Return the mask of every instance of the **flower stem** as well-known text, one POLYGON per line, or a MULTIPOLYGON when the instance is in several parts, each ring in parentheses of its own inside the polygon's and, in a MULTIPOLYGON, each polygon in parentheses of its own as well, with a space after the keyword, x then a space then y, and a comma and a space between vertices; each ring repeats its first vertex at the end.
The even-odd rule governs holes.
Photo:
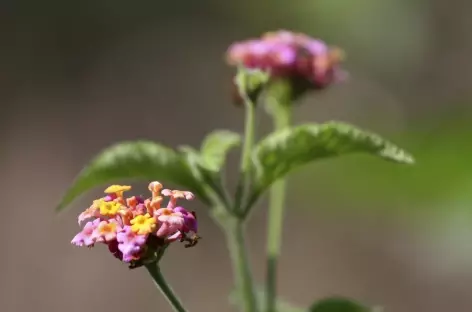
POLYGON ((234 208, 239 214, 244 206, 244 202, 247 196, 248 190, 251 184, 251 155, 254 144, 255 130, 255 104, 251 101, 247 95, 243 94, 242 96, 245 103, 245 113, 246 111, 245 121, 244 142, 241 157, 240 174, 241 176, 237 188, 235 196, 235 203, 234 208))
POLYGON ((161 272, 160 268, 157 263, 146 264, 147 269, 154 281, 155 285, 156 285, 172 307, 175 312, 185 312, 187 311, 183 306, 179 299, 174 293, 172 289, 166 281, 164 277, 161 272))
POLYGON ((252 180, 251 171, 252 167, 251 162, 251 155, 254 143, 255 131, 255 116, 256 112, 255 104, 247 95, 244 90, 240 90, 240 94, 244 101, 246 114, 245 119, 244 143, 241 155, 240 174, 240 178, 237 186, 234 205, 231 213, 225 216, 220 222, 226 235, 227 242, 230 253, 234 276, 239 297, 241 302, 241 306, 244 312, 257 312, 257 307, 253 280, 247 252, 247 247, 245 242, 244 227, 244 219, 241 215, 248 193, 252 180))
POLYGON ((257 311, 257 307, 253 281, 247 253, 247 247, 245 242, 244 229, 244 224, 242 220, 234 217, 229 217, 225 230, 228 246, 230 253, 236 285, 242 308, 244 312, 253 312, 257 311))
MULTIPOLYGON (((266 293, 266 312, 275 312, 276 305, 277 271, 277 267, 278 259, 280 254, 283 225, 283 220, 285 201, 286 183, 285 179, 281 179, 273 184, 270 190, 268 219, 267 250, 266 293)), ((278 96, 269 97, 268 100, 272 101, 270 109, 273 119, 275 131, 283 129, 291 125, 292 113, 292 108, 290 103, 288 102, 290 90, 279 88, 278 96)))

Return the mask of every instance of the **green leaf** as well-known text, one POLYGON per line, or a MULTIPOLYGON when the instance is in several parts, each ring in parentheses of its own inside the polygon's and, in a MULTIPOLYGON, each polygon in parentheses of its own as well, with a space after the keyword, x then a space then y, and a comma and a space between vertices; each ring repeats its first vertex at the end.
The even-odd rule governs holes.
POLYGON ((330 122, 323 124, 307 124, 274 132, 259 142, 253 153, 253 162, 255 174, 253 188, 248 205, 252 205, 261 193, 277 180, 283 177, 293 170, 313 161, 353 153, 365 153, 377 156, 386 160, 398 163, 409 164, 415 163, 412 156, 392 143, 375 134, 360 129, 352 125, 338 122, 330 122))
POLYGON ((308 312, 381 312, 376 308, 372 309, 364 306, 356 302, 349 299, 338 297, 329 298, 323 299, 315 303, 309 308, 308 312))
POLYGON ((209 199, 211 196, 211 202, 215 204, 214 194, 220 198, 225 204, 229 205, 229 199, 227 195, 221 180, 221 175, 214 174, 217 172, 211 170, 205 166, 201 154, 191 146, 184 145, 179 147, 179 151, 182 153, 182 156, 187 165, 190 169, 193 176, 200 184, 204 193, 207 194, 209 199))
POLYGON ((201 183, 205 181, 203 174, 206 173, 207 169, 202 169, 202 159, 199 151, 190 146, 186 145, 178 146, 179 151, 182 155, 183 160, 189 168, 191 172, 195 179, 201 183))
MULTIPOLYGON (((306 312, 307 310, 303 308, 296 307, 293 305, 279 298, 276 303, 276 311, 279 312, 306 312)), ((265 311, 265 293, 263 290, 259 289, 257 290, 256 291, 256 295, 259 309, 257 310, 261 311, 265 311)), ((231 304, 236 305, 238 305, 239 300, 241 300, 236 290, 234 290, 230 295, 229 299, 231 304)))
POLYGON ((100 152, 79 174, 62 199, 56 210, 61 211, 69 204, 80 195, 94 187, 124 179, 137 179, 158 180, 162 182, 171 182, 188 189, 196 194, 199 199, 206 203, 208 202, 200 183, 194 178, 190 169, 181 155, 172 149, 150 141, 135 141, 118 143, 100 152))
POLYGON ((227 153, 232 149, 240 145, 241 141, 241 136, 237 133, 231 131, 225 130, 216 130, 209 134, 205 139, 202 144, 201 149, 201 164, 206 168, 211 171, 216 172, 220 172, 224 165, 227 153))

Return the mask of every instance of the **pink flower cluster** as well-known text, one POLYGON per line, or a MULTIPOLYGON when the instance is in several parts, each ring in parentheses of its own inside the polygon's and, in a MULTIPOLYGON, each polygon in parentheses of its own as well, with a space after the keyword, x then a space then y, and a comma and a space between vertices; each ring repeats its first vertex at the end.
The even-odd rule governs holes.
POLYGON ((260 38, 235 43, 230 46, 227 52, 227 60, 230 65, 242 65, 248 68, 252 68, 267 71, 274 77, 290 78, 302 83, 310 88, 319 89, 341 80, 345 77, 345 73, 340 69, 339 65, 342 59, 342 51, 336 48, 330 48, 322 41, 311 38, 303 34, 280 30, 281 31, 266 33, 260 38))
POLYGON ((73 245, 92 247, 97 243, 103 243, 107 245, 111 253, 120 260, 132 264, 140 261, 151 260, 160 249, 175 241, 187 242, 186 247, 194 246, 198 242, 197 227, 197 221, 195 212, 190 212, 182 207, 177 206, 177 200, 181 198, 191 200, 195 197, 191 192, 166 189, 162 189, 162 185, 158 182, 153 182, 148 185, 153 197, 146 199, 136 196, 125 198, 123 196, 124 192, 130 190, 131 186, 112 185, 105 190, 106 196, 94 201, 90 207, 80 214, 78 218, 79 224, 86 223, 82 230, 72 240, 73 245), (170 198, 166 208, 160 207, 164 197, 170 198))

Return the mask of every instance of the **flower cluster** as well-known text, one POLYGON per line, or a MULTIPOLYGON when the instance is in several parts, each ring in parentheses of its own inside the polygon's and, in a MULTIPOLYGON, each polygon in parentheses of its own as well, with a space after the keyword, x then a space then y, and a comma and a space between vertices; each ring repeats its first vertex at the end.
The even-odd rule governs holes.
POLYGON ((266 33, 260 38, 235 43, 230 46, 227 52, 227 60, 230 65, 242 65, 248 68, 253 68, 268 71, 272 77, 290 78, 298 83, 302 83, 305 88, 321 89, 344 78, 345 74, 339 67, 343 55, 342 51, 336 48, 330 48, 322 41, 311 38, 303 34, 280 30, 281 31, 266 33))
POLYGON ((124 262, 130 263, 130 267, 135 267, 143 264, 147 261, 154 261, 158 259, 169 243, 176 241, 186 242, 185 247, 195 246, 199 238, 197 234, 197 221, 195 212, 189 212, 184 208, 176 205, 179 198, 191 200, 195 197, 191 192, 166 189, 162 189, 162 185, 158 182, 153 182, 148 185, 153 197, 146 199, 138 196, 134 196, 126 198, 123 196, 124 192, 130 190, 131 186, 112 185, 105 190, 106 196, 94 201, 92 205, 78 216, 79 225, 85 223, 82 231, 75 236, 72 241, 73 245, 92 247, 97 243, 105 243, 113 255, 124 262), (166 208, 161 207, 164 196, 170 198, 166 208))

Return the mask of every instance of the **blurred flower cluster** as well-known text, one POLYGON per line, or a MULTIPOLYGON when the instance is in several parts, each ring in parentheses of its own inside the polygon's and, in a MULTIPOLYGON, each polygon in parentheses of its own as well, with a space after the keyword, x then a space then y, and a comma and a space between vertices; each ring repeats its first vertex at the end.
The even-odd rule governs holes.
POLYGON ((97 243, 102 243, 107 245, 110 252, 117 258, 127 263, 133 268, 159 259, 166 247, 172 242, 177 241, 186 242, 186 247, 194 246, 198 242, 197 227, 197 221, 195 212, 189 212, 184 208, 177 205, 177 199, 193 200, 194 196, 191 192, 166 189, 162 189, 162 184, 156 181, 148 185, 153 197, 147 199, 137 196, 124 198, 124 192, 130 190, 131 186, 113 185, 105 190, 106 196, 94 201, 90 207, 80 214, 78 218, 79 224, 85 223, 83 229, 73 238, 72 245, 92 247, 97 243), (164 197, 170 198, 166 208, 160 207, 164 197))
POLYGON ((296 87, 307 89, 322 89, 345 78, 346 73, 341 70, 339 66, 343 58, 343 53, 340 49, 327 46, 323 41, 311 38, 301 33, 295 33, 284 30, 274 32, 265 33, 261 38, 248 40, 234 43, 230 46, 227 52, 227 60, 230 65, 241 65, 247 68, 263 70, 269 72, 272 78, 287 78, 298 85, 296 87))

